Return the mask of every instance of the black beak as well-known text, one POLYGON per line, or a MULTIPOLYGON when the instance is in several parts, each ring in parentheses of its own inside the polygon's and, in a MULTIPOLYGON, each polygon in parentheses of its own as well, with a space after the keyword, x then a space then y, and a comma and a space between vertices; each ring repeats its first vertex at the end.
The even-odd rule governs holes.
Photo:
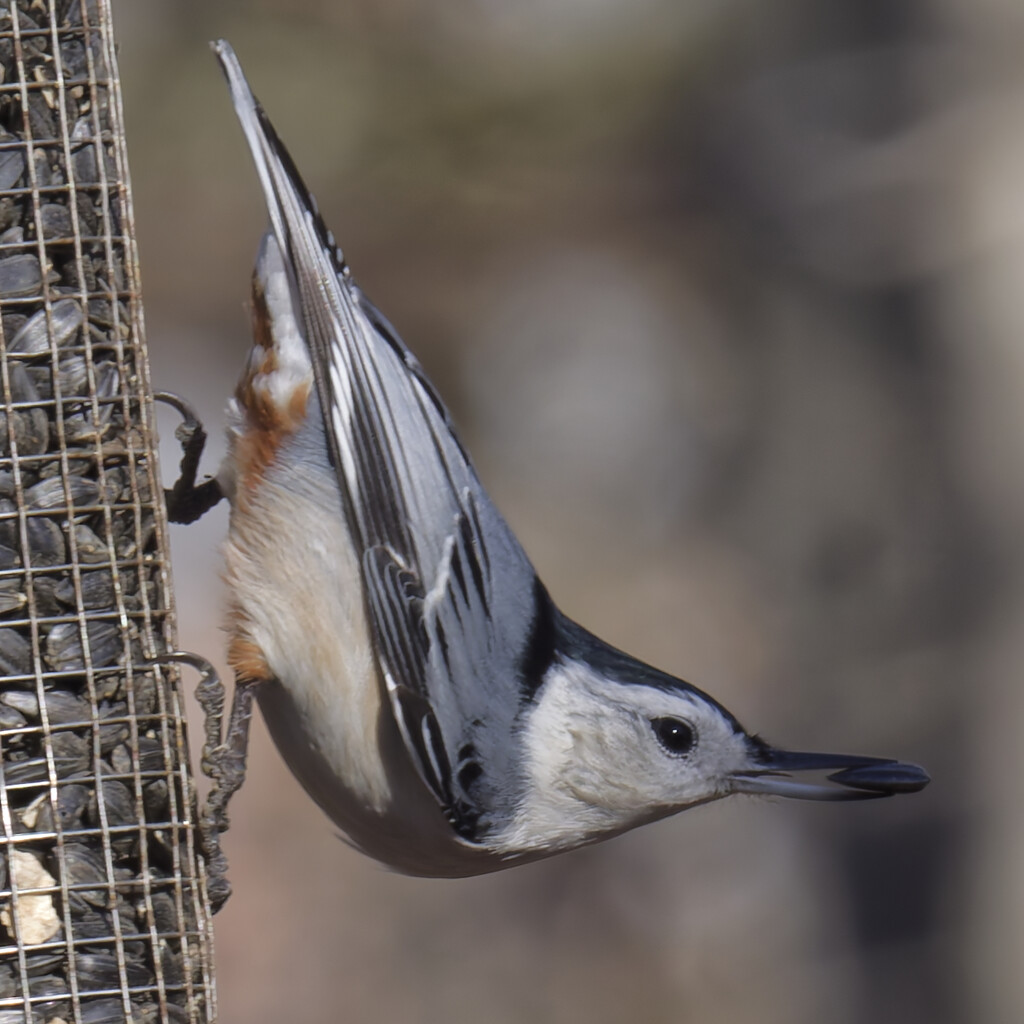
POLYGON ((764 794, 816 800, 849 800, 866 799, 920 791, 929 783, 930 777, 920 766, 891 759, 785 751, 763 746, 752 753, 751 768, 732 773, 733 791, 739 793, 764 794), (790 777, 793 772, 827 772, 825 781, 798 780, 790 777))

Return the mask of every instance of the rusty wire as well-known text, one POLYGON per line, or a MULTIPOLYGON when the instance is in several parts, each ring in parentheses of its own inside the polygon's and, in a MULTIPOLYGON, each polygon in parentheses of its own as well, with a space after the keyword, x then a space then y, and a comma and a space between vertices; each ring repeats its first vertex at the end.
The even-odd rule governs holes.
POLYGON ((175 676, 145 663, 174 645, 166 530, 157 465, 114 42, 108 0, 4 0, 0 18, 0 496, 0 1024, 40 1022, 205 1021, 215 1020, 209 904, 196 842, 195 805, 181 695, 175 676))

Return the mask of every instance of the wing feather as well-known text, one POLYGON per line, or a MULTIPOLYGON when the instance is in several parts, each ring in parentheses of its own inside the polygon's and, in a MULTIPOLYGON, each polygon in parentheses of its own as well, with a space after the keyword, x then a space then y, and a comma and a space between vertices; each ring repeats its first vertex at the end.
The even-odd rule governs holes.
POLYGON ((542 589, 525 554, 486 494, 452 428, 450 416, 420 366, 382 314, 362 295, 288 154, 250 89, 229 45, 215 44, 265 193, 273 235, 290 269, 294 300, 310 351, 331 455, 353 536, 361 553, 367 606, 394 715, 413 761, 461 836, 475 838, 516 800, 515 722, 535 680, 524 678, 539 618, 548 613, 542 589))

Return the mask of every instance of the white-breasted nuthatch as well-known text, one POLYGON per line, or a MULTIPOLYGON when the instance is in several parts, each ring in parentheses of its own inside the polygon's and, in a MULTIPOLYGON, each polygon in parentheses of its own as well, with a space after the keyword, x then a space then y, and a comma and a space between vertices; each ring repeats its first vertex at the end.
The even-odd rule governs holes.
POLYGON ((459 876, 483 873, 596 841, 689 807, 739 792, 842 801, 919 790, 930 780, 918 766, 886 759, 781 751, 745 731, 733 715, 702 691, 614 649, 561 614, 516 539, 486 494, 434 388, 392 327, 359 290, 290 158, 248 85, 230 45, 214 44, 258 172, 272 224, 259 250, 253 281, 254 347, 230 408, 230 453, 218 480, 232 503, 225 569, 231 596, 229 660, 237 676, 236 703, 222 774, 230 791, 241 781, 250 695, 255 689, 272 737, 300 782, 357 848, 397 869, 416 875, 459 876), (828 780, 802 781, 791 772, 829 771, 828 780))

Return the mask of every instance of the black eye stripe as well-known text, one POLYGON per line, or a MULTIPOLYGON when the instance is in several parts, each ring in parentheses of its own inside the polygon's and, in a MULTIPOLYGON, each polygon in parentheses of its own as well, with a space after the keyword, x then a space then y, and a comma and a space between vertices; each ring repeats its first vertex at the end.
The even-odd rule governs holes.
POLYGON ((691 751, 696 741, 696 735, 692 727, 686 722, 680 719, 671 717, 662 717, 651 720, 651 727, 661 746, 669 753, 676 756, 683 756, 691 751))

